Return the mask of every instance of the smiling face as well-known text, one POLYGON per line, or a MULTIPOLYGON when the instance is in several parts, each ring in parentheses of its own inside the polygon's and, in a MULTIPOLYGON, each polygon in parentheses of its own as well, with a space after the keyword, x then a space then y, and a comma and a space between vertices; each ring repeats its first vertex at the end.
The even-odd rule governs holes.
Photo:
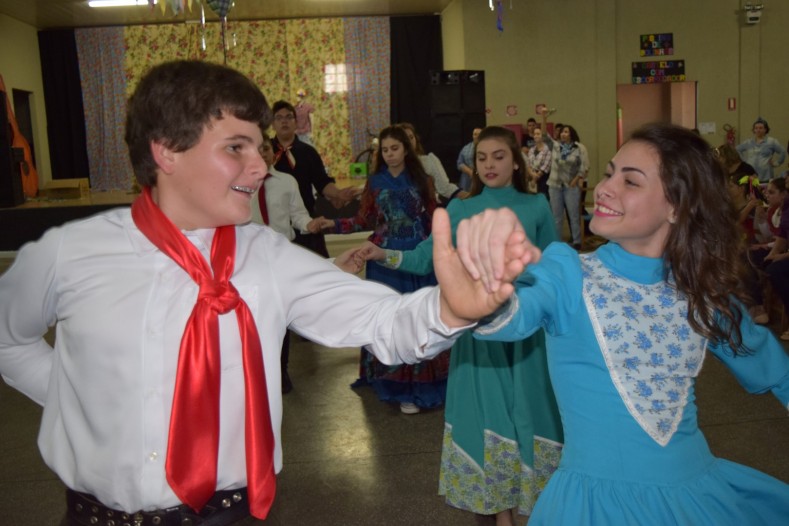
POLYGON ((543 138, 542 134, 542 130, 540 128, 536 128, 533 132, 533 138, 536 144, 537 143, 542 143, 543 138))
POLYGON ((513 154, 509 145, 502 140, 495 138, 488 138, 479 141, 476 148, 476 167, 479 178, 484 185, 491 188, 500 188, 512 185, 513 172, 518 168, 513 159, 513 154))
POLYGON ((179 229, 190 230, 246 223, 250 218, 250 201, 262 183, 267 167, 259 151, 262 141, 262 132, 256 123, 240 120, 232 116, 226 116, 221 119, 213 119, 205 128, 197 144, 185 151, 175 152, 157 143, 151 145, 159 168, 157 185, 154 189, 154 199, 165 214, 179 229))
POLYGON ((652 257, 662 256, 674 216, 674 207, 667 201, 660 173, 660 158, 655 148, 645 142, 631 141, 623 146, 609 163, 604 178, 595 188, 595 210, 590 225, 592 232, 619 244, 627 251, 637 255, 652 257))
POLYGON ((403 143, 392 137, 385 137, 381 143, 381 155, 389 170, 392 175, 397 175, 403 170, 404 166, 406 152, 403 143))

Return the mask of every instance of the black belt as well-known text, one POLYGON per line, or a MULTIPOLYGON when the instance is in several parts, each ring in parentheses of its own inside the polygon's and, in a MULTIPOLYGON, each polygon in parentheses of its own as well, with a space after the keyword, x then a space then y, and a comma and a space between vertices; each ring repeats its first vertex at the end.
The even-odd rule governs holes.
POLYGON ((219 526, 229 525, 249 516, 249 507, 246 488, 241 489, 220 491, 215 493, 199 513, 184 505, 166 509, 132 513, 111 509, 102 504, 94 496, 66 489, 68 525, 79 526, 219 526))

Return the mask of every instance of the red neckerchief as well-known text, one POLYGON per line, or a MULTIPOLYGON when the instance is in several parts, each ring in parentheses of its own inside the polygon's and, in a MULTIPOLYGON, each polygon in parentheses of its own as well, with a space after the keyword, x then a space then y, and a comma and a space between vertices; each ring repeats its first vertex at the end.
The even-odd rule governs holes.
POLYGON ((216 491, 219 426, 219 398, 221 371, 218 315, 234 310, 237 316, 242 345, 245 387, 245 437, 247 474, 251 514, 264 520, 273 502, 276 486, 273 462, 274 443, 260 340, 254 319, 247 305, 229 280, 234 270, 236 226, 224 226, 216 229, 211 250, 211 267, 199 251, 165 215, 153 201, 148 186, 140 197, 132 203, 131 213, 136 226, 154 245, 187 272, 199 286, 197 301, 186 325, 181 342, 169 432, 166 466, 167 481, 182 502, 199 512, 216 491))
POLYGON ((276 146, 276 151, 274 155, 274 165, 276 165, 284 154, 286 158, 291 169, 295 169, 296 162, 295 158, 291 152, 292 144, 286 147, 282 146, 283 145, 277 141, 276 146))

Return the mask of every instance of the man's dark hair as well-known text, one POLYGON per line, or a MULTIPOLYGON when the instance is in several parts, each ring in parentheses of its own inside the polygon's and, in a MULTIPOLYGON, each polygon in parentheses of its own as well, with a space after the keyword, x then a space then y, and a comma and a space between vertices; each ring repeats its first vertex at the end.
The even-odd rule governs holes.
POLYGON ((210 124, 212 119, 218 120, 229 114, 240 120, 257 123, 263 131, 271 124, 271 114, 267 101, 258 87, 248 78, 241 73, 228 67, 203 61, 184 60, 163 63, 152 68, 142 79, 128 102, 125 138, 136 179, 141 186, 155 186, 157 181, 156 164, 150 146, 152 142, 162 142, 167 148, 180 152, 192 148, 200 139, 206 126, 210 124))

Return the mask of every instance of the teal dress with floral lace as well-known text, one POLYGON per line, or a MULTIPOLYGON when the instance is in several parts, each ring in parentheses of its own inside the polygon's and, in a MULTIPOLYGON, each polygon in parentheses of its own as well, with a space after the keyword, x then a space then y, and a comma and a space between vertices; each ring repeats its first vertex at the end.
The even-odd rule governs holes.
MULTIPOLYGON (((528 338, 515 342, 478 341, 466 332, 453 346, 450 359, 445 415, 445 426, 438 493, 452 506, 486 515, 517 508, 525 515, 530 512, 542 488, 558 465, 563 438, 557 405, 549 379, 544 334, 540 331, 528 338)), ((552 214, 544 195, 522 193, 509 185, 503 188, 485 188, 478 196, 450 201, 448 209, 453 234, 460 221, 488 209, 509 208, 516 213, 530 239, 542 249, 557 239, 552 214)), ((403 252, 399 270, 419 274, 432 272, 432 236, 412 250, 403 252)))
POLYGON ((534 509, 528 525, 574 526, 583 525, 765 525, 786 524, 789 517, 789 485, 758 471, 713 456, 698 425, 693 385, 708 350, 726 365, 750 393, 772 392, 786 408, 789 403, 789 357, 768 329, 754 324, 746 313, 741 325, 744 342, 753 353, 735 356, 726 345, 711 345, 688 326, 686 299, 664 280, 664 260, 633 255, 611 242, 592 253, 580 256, 566 245, 551 244, 539 264, 532 266, 519 278, 517 300, 493 322, 477 329, 477 337, 501 340, 519 340, 544 327, 547 336, 549 368, 564 426, 565 440, 560 466, 550 479, 534 509))

